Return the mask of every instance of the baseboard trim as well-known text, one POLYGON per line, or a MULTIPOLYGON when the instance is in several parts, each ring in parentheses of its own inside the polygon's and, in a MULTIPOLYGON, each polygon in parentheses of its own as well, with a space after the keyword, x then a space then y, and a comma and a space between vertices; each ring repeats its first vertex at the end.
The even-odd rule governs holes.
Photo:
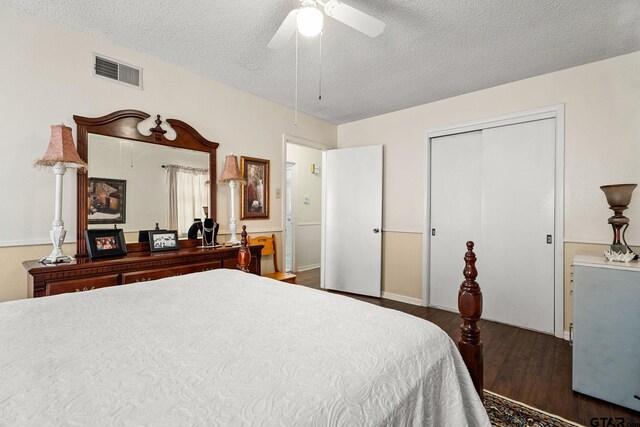
POLYGON ((402 295, 386 292, 382 292, 381 295, 382 298, 388 299, 396 301, 410 304, 420 306, 422 305, 422 300, 421 298, 417 298, 409 297, 402 295))
POLYGON ((571 339, 570 332, 565 330, 564 333, 564 340, 567 341, 571 341, 571 339))
POLYGON ((300 266, 297 268, 297 272, 305 271, 314 269, 322 267, 321 266, 320 262, 316 264, 309 265, 305 266, 300 266))

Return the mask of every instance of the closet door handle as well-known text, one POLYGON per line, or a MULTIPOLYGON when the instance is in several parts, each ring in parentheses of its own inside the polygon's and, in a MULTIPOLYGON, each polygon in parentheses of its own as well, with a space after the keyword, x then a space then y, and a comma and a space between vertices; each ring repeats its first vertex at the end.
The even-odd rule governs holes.
POLYGON ((381 231, 377 228, 374 228, 373 231, 374 233, 378 233, 381 231))

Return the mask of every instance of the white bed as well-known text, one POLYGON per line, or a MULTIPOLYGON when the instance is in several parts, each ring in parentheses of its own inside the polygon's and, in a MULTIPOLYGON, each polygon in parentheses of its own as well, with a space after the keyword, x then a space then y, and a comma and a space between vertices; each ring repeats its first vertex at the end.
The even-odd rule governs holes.
POLYGON ((145 283, 107 288, 88 292, 9 302, 0 304, 0 425, 14 426, 76 425, 81 426, 118 425, 162 425, 368 426, 385 425, 442 426, 491 425, 455 345, 447 335, 435 325, 415 317, 334 294, 277 282, 237 271, 222 269, 145 283))

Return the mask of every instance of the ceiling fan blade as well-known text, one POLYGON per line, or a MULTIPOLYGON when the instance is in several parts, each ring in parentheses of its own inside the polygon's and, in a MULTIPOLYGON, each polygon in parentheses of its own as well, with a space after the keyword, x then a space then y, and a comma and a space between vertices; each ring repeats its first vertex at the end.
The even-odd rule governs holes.
POLYGON ((279 49, 285 46, 289 41, 294 34, 296 30, 297 26, 296 17, 299 9, 294 9, 287 15, 268 45, 269 49, 279 49))
POLYGON ((329 0, 325 6, 325 13, 335 19, 373 38, 382 33, 386 25, 385 23, 363 12, 337 0, 329 0))

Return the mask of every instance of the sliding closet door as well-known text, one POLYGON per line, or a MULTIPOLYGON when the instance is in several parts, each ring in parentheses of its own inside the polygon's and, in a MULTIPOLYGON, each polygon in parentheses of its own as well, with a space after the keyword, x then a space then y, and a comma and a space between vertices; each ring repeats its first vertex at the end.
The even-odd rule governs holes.
POLYGON ((482 253, 481 237, 482 224, 481 220, 482 216, 482 132, 472 132, 431 139, 431 211, 430 304, 434 306, 457 311, 457 293, 463 278, 462 273, 464 266, 463 256, 466 241, 473 240, 479 248, 478 256, 482 253))
POLYGON ((555 146, 555 118, 536 121, 483 130, 483 221, 482 256, 479 260, 480 282, 484 290, 484 317, 510 324, 544 332, 554 332, 554 196, 555 146))
POLYGON ((457 309, 457 289, 462 280, 464 244, 469 239, 476 243, 478 279, 484 293, 483 318, 544 332, 554 332, 554 189, 555 159, 555 118, 486 129, 476 132, 431 139, 431 180, 430 184, 431 228, 430 279, 429 284, 431 305, 453 310, 457 309))

